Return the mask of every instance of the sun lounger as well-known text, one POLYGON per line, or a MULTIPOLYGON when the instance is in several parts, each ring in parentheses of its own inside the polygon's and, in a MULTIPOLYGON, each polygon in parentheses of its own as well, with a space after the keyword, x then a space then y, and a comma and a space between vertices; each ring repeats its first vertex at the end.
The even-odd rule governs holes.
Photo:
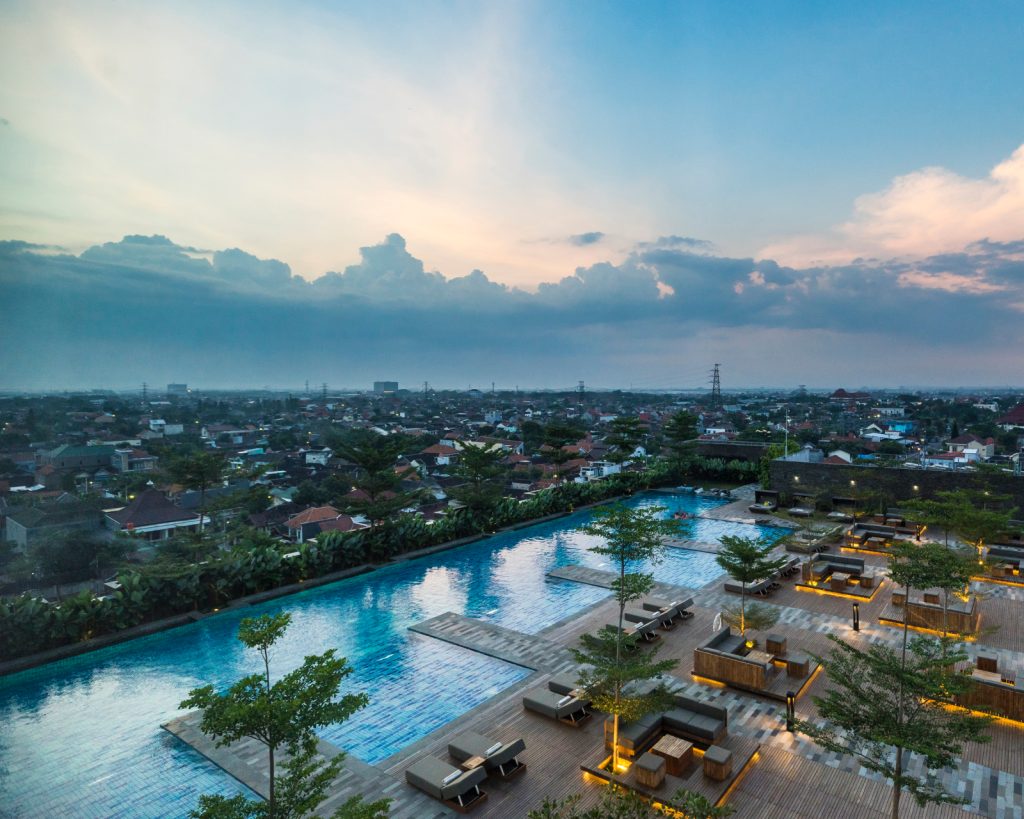
POLYGON ((585 721, 591 714, 589 700, 577 698, 569 694, 562 695, 546 688, 540 688, 532 691, 523 697, 523 705, 526 709, 575 727, 585 721))
POLYGON ((487 794, 480 789, 479 784, 488 776, 483 766, 464 771, 438 758, 428 756, 419 760, 407 769, 405 775, 408 783, 439 800, 460 813, 464 813, 487 798, 487 794))
MULTIPOLYGON (((767 596, 771 589, 772 579, 765 579, 750 584, 746 584, 745 593, 749 595, 767 596)), ((724 585, 725 590, 729 592, 740 594, 744 593, 744 589, 742 584, 732 580, 727 580, 724 585)))
POLYGON ((693 598, 689 597, 683 600, 668 600, 660 598, 648 597, 643 600, 641 604, 642 608, 651 611, 660 611, 664 610, 666 616, 670 616, 674 619, 679 618, 687 619, 693 616, 693 612, 687 610, 693 606, 693 598))
MULTIPOLYGON (((661 637, 655 632, 660 622, 656 619, 643 623, 635 623, 628 626, 622 631, 628 635, 638 637, 640 641, 647 643, 653 642, 661 637)), ((609 623, 606 627, 614 632, 618 631, 618 626, 609 623)))
POLYGON ((454 738, 448 745, 449 755, 460 762, 475 757, 484 759, 483 767, 489 772, 496 772, 501 778, 506 778, 524 769, 526 765, 518 760, 518 756, 526 749, 522 737, 510 743, 502 743, 476 732, 466 732, 454 738))
POLYGON ((674 619, 665 615, 661 615, 656 612, 651 611, 641 608, 627 608, 624 612, 624 618, 626 622, 638 624, 647 624, 653 621, 662 628, 667 629, 671 629, 674 625, 674 619))

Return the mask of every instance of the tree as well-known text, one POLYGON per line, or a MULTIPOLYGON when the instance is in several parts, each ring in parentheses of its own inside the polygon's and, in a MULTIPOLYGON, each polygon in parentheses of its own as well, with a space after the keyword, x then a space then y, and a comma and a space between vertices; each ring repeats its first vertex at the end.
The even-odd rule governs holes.
POLYGON ((224 462, 221 456, 213 453, 199 452, 172 461, 169 470, 172 479, 188 488, 198 490, 200 494, 200 502, 199 506, 200 520, 199 532, 202 532, 204 527, 207 489, 221 481, 224 470, 224 462))
MULTIPOLYGON (((892 550, 892 568, 891 575, 895 581, 905 585, 913 583, 915 588, 938 588, 943 591, 943 636, 948 636, 948 597, 951 592, 960 592, 968 589, 970 581, 976 569, 975 561, 968 555, 957 549, 932 542, 916 543, 898 542, 892 550)), ((906 607, 904 607, 904 633, 906 637, 906 607)))
MULTIPOLYGON (((345 658, 336 658, 334 649, 306 657, 302 665, 272 684, 269 661, 270 648, 281 638, 291 621, 288 613, 242 619, 238 634, 240 642, 258 652, 263 662, 263 672, 245 676, 220 695, 209 685, 193 689, 179 707, 203 709, 201 730, 215 738, 218 747, 249 737, 267 746, 269 777, 269 798, 265 805, 241 797, 201 796, 200 809, 190 814, 201 819, 221 819, 264 816, 270 819, 295 819, 310 816, 325 797, 327 787, 342 769, 343 753, 324 763, 316 759, 316 729, 345 720, 368 703, 366 694, 347 694, 335 700, 341 683, 352 671, 345 658), (284 748, 290 755, 283 777, 276 774, 276 756, 284 748)), ((337 818, 358 816, 357 810, 370 809, 369 817, 385 816, 390 799, 366 805, 352 800, 332 815, 337 818)))
POLYGON ((502 462, 505 457, 505 451, 498 445, 491 447, 472 444, 465 444, 459 452, 459 459, 454 471, 455 475, 464 480, 464 484, 450 489, 449 494, 462 503, 475 515, 484 514, 491 511, 504 494, 504 489, 501 480, 505 472, 502 462))
POLYGON ((410 442, 410 437, 403 435, 379 435, 369 430, 354 430, 339 441, 335 449, 342 457, 359 467, 359 473, 354 482, 356 492, 354 497, 346 497, 345 502, 346 510, 364 514, 371 524, 368 534, 371 544, 377 542, 377 534, 380 526, 401 510, 414 502, 417 493, 402 491, 401 481, 413 472, 412 468, 400 469, 396 467, 396 462, 410 442))
POLYGON ((983 730, 991 719, 948 706, 973 683, 969 677, 950 671, 951 665, 967 659, 966 653, 941 646, 940 641, 916 637, 903 657, 885 644, 873 644, 864 652, 829 634, 835 646, 828 658, 818 658, 832 684, 823 697, 813 697, 824 724, 798 720, 795 727, 828 752, 854 755, 863 767, 893 782, 891 819, 898 819, 901 793, 905 787, 921 806, 931 803, 961 804, 966 800, 943 790, 936 771, 953 766, 967 742, 985 742, 991 739, 983 730), (924 764, 924 776, 917 776, 908 771, 908 753, 918 754, 924 764))
POLYGON ((990 541, 1008 529, 1014 511, 1004 509, 1011 497, 1003 495, 993 495, 985 491, 960 489, 951 491, 939 491, 932 499, 913 499, 903 504, 913 511, 918 518, 929 526, 941 527, 945 533, 945 541, 948 546, 950 532, 957 534, 977 549, 980 557, 985 541, 990 541))
POLYGON ((745 636, 747 627, 745 586, 749 583, 753 583, 771 576, 785 565, 788 560, 783 556, 772 558, 770 555, 775 545, 768 541, 732 535, 726 535, 720 538, 721 547, 715 557, 716 563, 735 580, 741 583, 741 590, 739 627, 741 636, 745 636))
POLYGON ((622 463, 629 459, 644 437, 644 431, 641 425, 640 419, 635 416, 620 416, 610 422, 610 431, 606 438, 606 442, 614 448, 610 454, 610 459, 617 463, 622 463))
POLYGON ((778 621, 780 614, 778 607, 752 603, 748 605, 742 599, 739 605, 725 606, 722 611, 723 621, 728 625, 739 630, 743 633, 748 629, 755 631, 765 631, 773 627, 778 621))
POLYGON ((610 784, 603 792, 599 803, 591 809, 578 808, 579 794, 557 801, 546 799, 540 808, 530 811, 526 819, 656 819, 660 817, 674 817, 678 819, 724 819, 734 812, 733 808, 726 806, 717 807, 709 800, 697 793, 681 789, 670 797, 657 802, 645 800, 635 792, 610 784))
POLYGON ((663 427, 663 434, 672 457, 677 460, 684 460, 693 453, 694 445, 693 441, 697 436, 697 424, 698 418, 694 414, 684 411, 679 411, 670 417, 663 427))
POLYGON ((624 614, 627 603, 639 599, 649 592, 653 585, 653 575, 629 570, 641 561, 658 562, 663 555, 665 536, 679 534, 684 527, 680 521, 662 518, 665 507, 630 508, 619 502, 597 510, 591 523, 581 527, 581 531, 602 538, 602 543, 590 548, 591 552, 608 557, 618 565, 618 576, 611 587, 619 608, 617 628, 612 631, 604 629, 595 637, 588 636, 583 639, 583 651, 577 653, 580 663, 594 663, 595 671, 582 674, 582 688, 602 702, 600 709, 613 715, 613 748, 612 771, 618 768, 618 731, 620 715, 632 718, 655 709, 664 699, 665 690, 657 690, 648 697, 638 695, 623 697, 623 687, 631 680, 649 679, 674 665, 673 661, 665 661, 668 665, 654 663, 649 659, 626 659, 626 651, 635 646, 635 641, 624 634, 624 614))
POLYGON ((64 530, 33 540, 26 550, 27 563, 37 572, 55 585, 58 599, 62 599, 61 584, 74 580, 82 580, 99 573, 100 566, 109 566, 123 561, 132 545, 125 539, 118 537, 104 539, 93 533, 71 530, 64 530))

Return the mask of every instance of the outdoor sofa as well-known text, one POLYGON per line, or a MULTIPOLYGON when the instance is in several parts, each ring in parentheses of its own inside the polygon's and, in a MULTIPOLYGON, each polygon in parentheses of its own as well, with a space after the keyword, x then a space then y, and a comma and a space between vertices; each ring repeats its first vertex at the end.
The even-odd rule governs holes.
POLYGON ((863 558, 848 557, 836 554, 821 554, 812 562, 803 564, 804 581, 814 580, 820 582, 834 572, 841 572, 858 576, 863 575, 865 568, 865 562, 863 558))
POLYGON ((443 760, 431 756, 427 756, 420 759, 407 769, 405 775, 408 783, 447 805, 458 812, 464 813, 487 798, 487 794, 478 785, 486 779, 487 773, 483 766, 464 771, 443 760))
MULTIPOLYGON (((728 733, 728 710, 681 694, 673 696, 673 707, 665 712, 649 714, 635 721, 619 721, 618 743, 621 753, 630 759, 643 752, 650 742, 664 734, 668 734, 689 740, 702 747, 707 747, 723 739, 728 733)), ((612 718, 608 717, 604 725, 606 746, 611 748, 613 732, 612 718)))
POLYGON ((526 765, 518 760, 518 756, 525 750, 525 741, 521 738, 509 743, 502 743, 476 732, 469 731, 456 736, 448 745, 449 755, 461 763, 473 757, 484 758, 483 768, 489 773, 496 773, 504 779, 524 769, 526 765))
POLYGON ((693 653, 694 665, 693 673, 699 676, 751 690, 762 690, 767 687, 768 679, 774 669, 771 663, 737 653, 745 641, 740 635, 733 634, 730 627, 724 627, 695 648, 693 653))

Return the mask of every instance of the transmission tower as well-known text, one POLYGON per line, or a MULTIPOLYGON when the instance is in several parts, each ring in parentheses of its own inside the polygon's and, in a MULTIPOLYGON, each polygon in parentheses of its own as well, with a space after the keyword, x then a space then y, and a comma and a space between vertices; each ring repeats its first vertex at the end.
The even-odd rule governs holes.
POLYGON ((585 385, 583 380, 579 380, 577 388, 578 397, 581 404, 584 402, 585 396, 585 385))
POLYGON ((145 382, 143 382, 142 387, 142 402, 145 403, 148 401, 148 384, 145 382))
POLYGON ((720 364, 715 363, 711 378, 711 397, 710 402, 712 407, 719 408, 722 406, 721 388, 720 379, 720 364))
POLYGON ((326 403, 327 393, 327 384, 325 381, 321 386, 321 395, 322 403, 326 403))

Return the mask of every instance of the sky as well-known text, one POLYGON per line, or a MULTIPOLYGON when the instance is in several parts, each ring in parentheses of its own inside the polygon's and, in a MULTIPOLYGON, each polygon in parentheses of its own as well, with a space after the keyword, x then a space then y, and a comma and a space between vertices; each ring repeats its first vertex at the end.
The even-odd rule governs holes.
POLYGON ((723 386, 1024 385, 1024 6, 1016 2, 936 3, 307 3, 0 2, 0 350, 0 388, 44 389, 182 381, 204 386, 367 385, 378 378, 441 386, 516 386, 701 387, 714 363, 722 363, 723 386))

